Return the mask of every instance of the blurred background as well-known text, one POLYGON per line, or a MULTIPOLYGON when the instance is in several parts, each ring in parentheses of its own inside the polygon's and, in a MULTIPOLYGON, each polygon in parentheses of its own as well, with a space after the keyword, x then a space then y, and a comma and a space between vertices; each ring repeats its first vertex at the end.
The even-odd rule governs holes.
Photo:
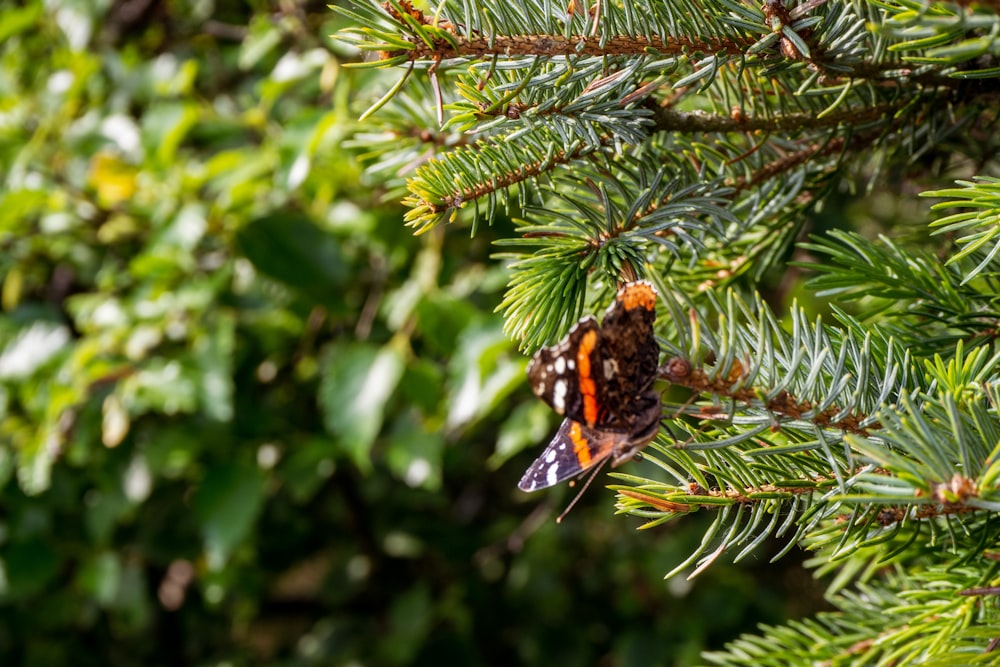
POLYGON ((553 521, 575 492, 565 486, 528 496, 515 483, 559 423, 523 381, 526 359, 504 334, 497 314, 507 276, 492 241, 514 234, 503 217, 472 235, 460 224, 415 237, 403 224, 398 184, 362 175, 366 145, 399 139, 376 122, 360 128, 356 118, 397 76, 341 66, 361 57, 328 37, 347 24, 323 2, 200 0, 27 0, 0 13, 0 665, 184 665, 685 665, 743 631, 815 611, 821 595, 797 552, 770 566, 781 545, 766 545, 736 568, 723 559, 695 580, 663 579, 701 540, 701 517, 638 532, 639 519, 614 516, 614 497, 602 475, 561 526, 553 521))

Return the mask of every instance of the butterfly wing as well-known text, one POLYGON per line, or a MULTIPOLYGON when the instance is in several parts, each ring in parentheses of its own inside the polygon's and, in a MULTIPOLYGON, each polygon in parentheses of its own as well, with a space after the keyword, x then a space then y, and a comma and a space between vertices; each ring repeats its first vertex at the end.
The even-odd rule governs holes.
POLYGON ((543 452, 531 465, 523 475, 518 485, 519 489, 528 492, 553 486, 561 482, 577 476, 609 459, 628 439, 627 433, 593 429, 577 421, 566 419, 562 423, 557 433, 543 452))
POLYGON ((613 420, 613 415, 607 411, 607 402, 604 398, 604 345, 602 331, 593 317, 587 317, 576 324, 559 344, 538 351, 528 366, 527 373, 533 391, 559 414, 590 427, 606 425, 613 420))
POLYGON ((656 437, 659 430, 661 415, 661 405, 658 393, 650 392, 645 397, 646 402, 633 430, 629 432, 591 428, 579 422, 568 419, 564 420, 555 436, 540 456, 534 461, 521 478, 518 487, 525 492, 550 487, 579 475, 610 459, 612 466, 616 466, 632 458, 656 437))
POLYGON ((656 376, 660 352, 653 328, 657 295, 651 284, 644 280, 625 285, 620 291, 605 317, 601 329, 603 340, 607 342, 603 347, 603 357, 599 383, 603 389, 602 401, 618 416, 618 422, 632 428, 643 407, 642 397, 652 385, 656 376))

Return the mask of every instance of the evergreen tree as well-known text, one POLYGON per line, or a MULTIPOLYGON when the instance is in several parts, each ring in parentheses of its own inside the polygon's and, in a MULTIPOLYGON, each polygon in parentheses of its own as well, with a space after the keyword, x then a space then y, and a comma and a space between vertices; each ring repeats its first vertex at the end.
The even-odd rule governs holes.
POLYGON ((419 234, 457 222, 476 228, 503 214, 514 218, 520 236, 505 241, 511 278, 502 305, 507 332, 528 353, 561 337, 582 313, 596 311, 622 282, 646 277, 659 289, 664 417, 659 435, 643 454, 662 470, 654 479, 615 472, 619 512, 647 518, 649 527, 699 512, 715 515, 699 549, 669 574, 699 572, 724 553, 740 559, 770 536, 811 549, 817 573, 834 573, 827 595, 836 610, 743 638, 704 659, 713 664, 994 664, 997 655, 1000 536, 1000 434, 995 256, 1000 248, 1000 181, 987 175, 997 172, 1000 21, 996 0, 934 4, 913 0, 769 0, 762 5, 731 0, 524 0, 446 1, 423 10, 405 0, 360 1, 342 10, 357 23, 343 38, 374 54, 367 65, 403 73, 366 114, 370 170, 409 206, 406 222, 419 234), (930 225, 897 225, 890 235, 869 238, 843 223, 849 199, 886 193, 919 194, 930 225), (793 281, 804 269, 812 275, 802 286, 793 281), (783 299, 794 287, 802 304, 783 299))

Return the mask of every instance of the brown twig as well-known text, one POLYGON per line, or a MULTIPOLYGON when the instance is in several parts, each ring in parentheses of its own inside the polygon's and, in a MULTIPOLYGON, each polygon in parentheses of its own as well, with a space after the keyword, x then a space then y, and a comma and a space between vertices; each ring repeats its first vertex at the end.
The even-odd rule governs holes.
MULTIPOLYGON (((742 55, 751 44, 729 39, 674 37, 654 37, 625 35, 613 36, 603 40, 580 35, 495 35, 490 37, 454 35, 454 44, 445 39, 435 40, 428 44, 422 41, 414 44, 413 48, 405 52, 410 60, 431 60, 457 58, 489 58, 495 56, 510 58, 528 56, 552 57, 645 56, 652 52, 661 55, 681 54, 698 52, 725 55, 742 55)), ((400 51, 387 54, 393 56, 405 53, 400 51)))
POLYGON ((747 386, 735 387, 744 380, 742 364, 737 360, 728 374, 711 378, 702 368, 693 368, 688 360, 673 358, 660 371, 661 376, 676 385, 686 387, 697 393, 709 393, 752 405, 760 405, 773 414, 792 419, 807 419, 819 427, 837 429, 867 437, 871 431, 882 427, 877 421, 861 426, 866 418, 853 414, 844 415, 833 421, 843 410, 833 404, 821 412, 813 412, 815 407, 811 401, 797 399, 790 392, 783 390, 773 397, 765 401, 760 398, 767 393, 766 388, 747 386))

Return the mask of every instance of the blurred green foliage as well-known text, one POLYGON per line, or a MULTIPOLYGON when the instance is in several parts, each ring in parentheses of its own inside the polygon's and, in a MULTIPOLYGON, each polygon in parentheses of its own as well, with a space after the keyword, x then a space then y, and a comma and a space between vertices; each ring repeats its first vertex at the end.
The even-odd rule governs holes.
POLYGON ((638 541, 631 521, 610 518, 611 495, 598 487, 561 527, 551 520, 568 498, 568 490, 528 498, 514 489, 515 481, 556 422, 524 388, 524 361, 494 315, 507 275, 490 257, 494 229, 471 238, 438 230, 415 239, 401 223, 402 211, 366 184, 347 140, 358 114, 386 85, 376 72, 340 68, 356 55, 326 39, 341 26, 324 4, 34 0, 0 13, 0 515, 0 663, 5 665, 414 664, 681 664, 762 621, 776 622, 808 597, 809 580, 791 565, 762 586, 752 570, 717 568, 696 582, 661 584, 663 574, 699 540, 699 522, 638 541))

